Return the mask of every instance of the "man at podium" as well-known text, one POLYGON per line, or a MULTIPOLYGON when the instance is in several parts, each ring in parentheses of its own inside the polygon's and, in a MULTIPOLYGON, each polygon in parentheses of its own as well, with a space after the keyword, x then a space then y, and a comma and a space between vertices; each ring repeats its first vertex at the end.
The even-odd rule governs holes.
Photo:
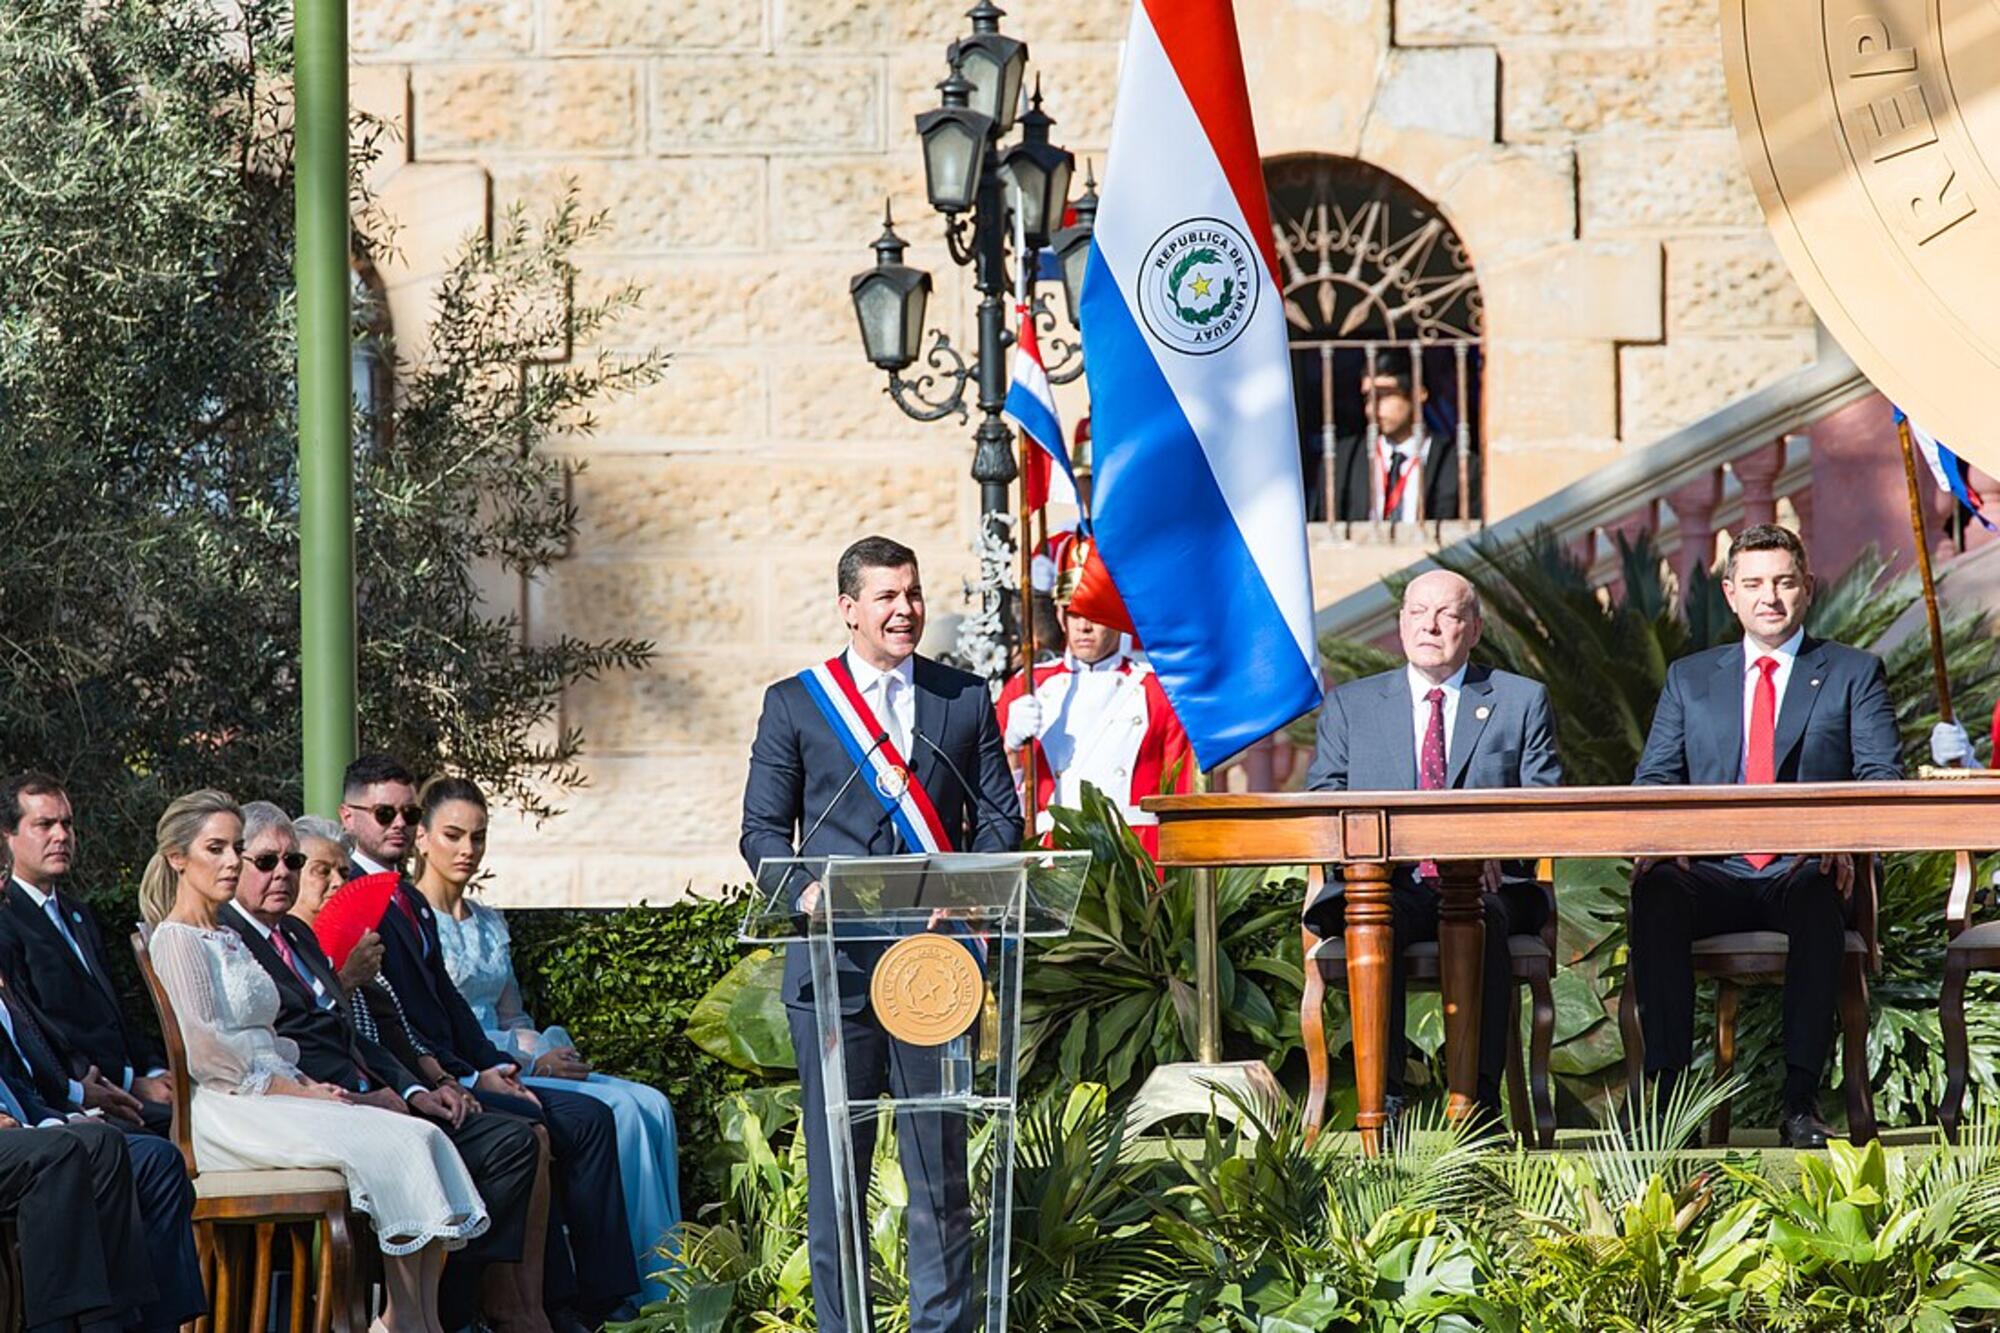
MULTIPOLYGON (((1017 851, 1024 827, 986 682, 916 654, 926 618, 916 553, 891 539, 872 535, 853 543, 839 558, 837 607, 850 635, 845 651, 767 689, 754 742, 745 793, 740 848, 754 875, 769 860, 802 857, 1017 851)), ((903 1113, 897 1117, 899 1146, 908 1188, 910 1333, 954 1333, 972 1326, 971 1223, 964 1120, 951 1115, 903 1113)), ((783 992, 799 1061, 808 1160, 810 1265, 818 1327, 826 1333, 846 1333, 832 1160, 807 947, 802 942, 788 947, 783 992)), ((869 976, 883 945, 841 945, 836 965, 849 1099, 865 1103, 887 1091, 899 1098, 935 1092, 937 1064, 912 1057, 885 1031, 869 1007, 869 976)), ((860 1197, 866 1196, 874 1133, 872 1118, 854 1125, 853 1142, 860 1197)), ((800 913, 811 911, 821 890, 816 881, 783 885, 800 913)))

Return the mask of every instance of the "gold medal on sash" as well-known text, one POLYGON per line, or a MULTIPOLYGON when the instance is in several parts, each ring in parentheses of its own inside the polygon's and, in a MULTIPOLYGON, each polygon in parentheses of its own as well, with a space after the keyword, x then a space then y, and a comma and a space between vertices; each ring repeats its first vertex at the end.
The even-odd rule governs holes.
POLYGON ((873 972, 869 999, 882 1026, 891 1036, 914 1046, 937 1046, 964 1034, 979 1016, 985 990, 981 969, 963 939, 948 935, 923 934, 899 941, 887 950, 873 972))
POLYGON ((888 765, 876 775, 874 782, 875 788, 886 800, 900 800, 910 786, 910 775, 908 769, 897 765, 888 765))

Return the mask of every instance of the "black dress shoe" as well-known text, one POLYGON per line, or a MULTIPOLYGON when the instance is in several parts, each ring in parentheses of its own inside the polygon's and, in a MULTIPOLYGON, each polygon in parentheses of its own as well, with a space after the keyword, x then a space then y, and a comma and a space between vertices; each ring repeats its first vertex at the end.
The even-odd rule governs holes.
POLYGON ((1780 1144, 1784 1147, 1804 1149, 1824 1149, 1831 1138, 1835 1136, 1835 1131, 1813 1111, 1802 1111, 1787 1116, 1780 1124, 1780 1144))

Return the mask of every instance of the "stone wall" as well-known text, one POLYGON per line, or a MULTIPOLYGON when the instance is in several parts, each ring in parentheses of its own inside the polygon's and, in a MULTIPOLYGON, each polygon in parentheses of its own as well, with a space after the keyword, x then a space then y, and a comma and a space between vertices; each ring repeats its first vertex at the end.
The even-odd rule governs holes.
MULTIPOLYGON (((924 206, 912 115, 935 103, 945 42, 966 29, 960 0, 353 0, 355 99, 396 125, 400 140, 376 180, 401 229, 399 260, 386 275, 399 338, 419 351, 427 279, 499 209, 548 207, 571 186, 609 225, 582 258, 582 286, 638 282, 647 307, 613 334, 613 350, 665 347, 674 363, 658 387, 599 413, 599 430, 566 445, 588 467, 575 484, 584 527, 573 555, 524 598, 530 632, 630 633, 654 637, 661 653, 650 672, 581 686, 565 699, 564 720, 585 729, 589 787, 546 827, 496 830, 497 899, 517 903, 660 901, 745 878, 733 848, 745 755, 763 684, 836 645, 830 566, 844 541, 865 530, 893 532, 923 553, 935 619, 958 610, 976 504, 967 428, 905 420, 861 357, 846 294, 891 197, 915 261, 935 273, 934 321, 967 346, 971 296, 924 206)), ((1675 0, 1238 0, 1263 151, 1359 155, 1398 175, 1442 206, 1478 265, 1488 318, 1489 515, 1502 515, 1813 357, 1812 320, 1763 231, 1729 126, 1712 2, 1675 0)), ((1129 0, 1018 0, 1005 29, 1028 39, 1059 141, 1102 163, 1129 0)), ((1314 560, 1326 601, 1373 575, 1372 562, 1322 558, 1314 560)), ((1081 384, 1059 391, 1067 420, 1084 411, 1081 384)))

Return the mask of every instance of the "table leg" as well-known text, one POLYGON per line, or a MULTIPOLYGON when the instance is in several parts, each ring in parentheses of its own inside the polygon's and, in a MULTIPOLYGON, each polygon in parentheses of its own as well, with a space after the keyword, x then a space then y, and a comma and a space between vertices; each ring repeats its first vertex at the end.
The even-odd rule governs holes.
POLYGON ((1391 866, 1364 863, 1345 866, 1345 935, 1350 1011, 1358 1099, 1357 1124, 1364 1152, 1372 1155, 1380 1149, 1379 1132, 1384 1125, 1391 981, 1391 950, 1394 946, 1390 897, 1391 866))
POLYGON ((1485 926, 1480 862, 1459 862, 1440 865, 1442 877, 1439 932, 1441 985, 1444 1015, 1448 1099, 1447 1114, 1453 1121, 1468 1118, 1476 1107, 1485 926))

